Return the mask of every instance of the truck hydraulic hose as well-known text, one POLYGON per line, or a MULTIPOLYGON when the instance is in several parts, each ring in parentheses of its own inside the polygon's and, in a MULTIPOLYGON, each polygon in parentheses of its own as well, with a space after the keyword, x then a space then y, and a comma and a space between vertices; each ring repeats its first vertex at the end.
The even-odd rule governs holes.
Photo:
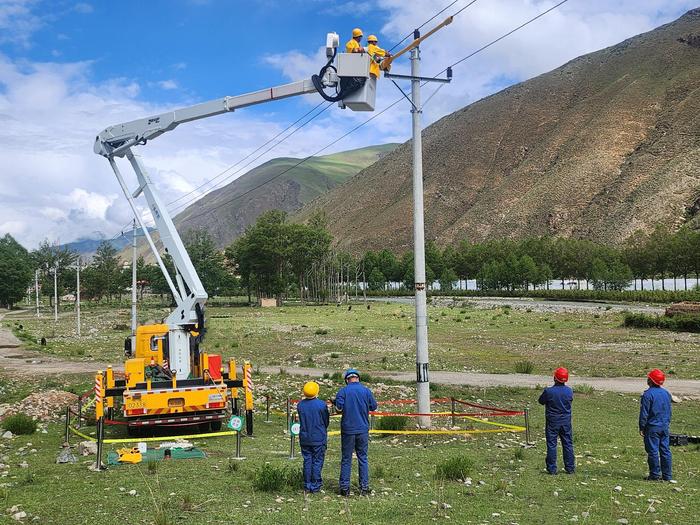
POLYGON ((312 75, 312 83, 320 95, 326 100, 330 102, 337 102, 341 101, 345 98, 361 88, 364 84, 366 79, 362 77, 349 77, 340 79, 339 86, 335 95, 329 95, 324 91, 323 78, 329 68, 336 72, 337 70, 332 64, 337 54, 337 48, 333 55, 321 69, 318 75, 312 75))

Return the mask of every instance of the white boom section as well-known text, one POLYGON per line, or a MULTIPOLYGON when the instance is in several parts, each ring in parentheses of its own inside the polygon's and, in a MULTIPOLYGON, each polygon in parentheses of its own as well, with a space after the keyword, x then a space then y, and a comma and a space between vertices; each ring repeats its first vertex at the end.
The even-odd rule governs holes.
POLYGON ((218 99, 133 121, 108 127, 97 136, 94 147, 94 152, 105 157, 123 157, 131 146, 144 144, 148 141, 176 128, 179 124, 210 117, 233 111, 240 108, 305 94, 314 93, 316 89, 311 80, 307 79, 242 95, 225 97, 218 99))

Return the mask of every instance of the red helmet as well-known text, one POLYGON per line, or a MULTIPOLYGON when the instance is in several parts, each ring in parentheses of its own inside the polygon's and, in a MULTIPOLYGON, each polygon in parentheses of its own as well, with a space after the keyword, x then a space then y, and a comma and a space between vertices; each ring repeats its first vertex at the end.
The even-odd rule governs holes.
POLYGON ((663 385, 665 379, 665 375, 660 369, 654 369, 649 372, 647 376, 649 380, 650 380, 655 384, 659 386, 663 385))
POLYGON ((554 379, 559 382, 561 383, 565 383, 568 381, 569 377, 569 373, 567 369, 563 367, 559 367, 561 368, 557 368, 554 372, 554 379))

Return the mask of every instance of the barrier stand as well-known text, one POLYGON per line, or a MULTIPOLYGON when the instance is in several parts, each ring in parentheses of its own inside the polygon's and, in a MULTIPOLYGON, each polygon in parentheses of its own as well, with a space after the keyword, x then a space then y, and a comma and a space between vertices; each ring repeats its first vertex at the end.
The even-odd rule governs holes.
POLYGON ((290 441, 290 454, 289 459, 295 459, 295 446, 296 438, 300 432, 300 425, 297 421, 296 415, 294 415, 293 419, 289 427, 290 441))
POLYGON ((266 396, 266 414, 265 423, 271 423, 270 416, 270 396, 268 393, 266 396))
POLYGON ((244 374, 244 390, 246 418, 246 433, 249 437, 253 435, 253 412, 254 406, 252 372, 252 366, 250 362, 246 361, 245 360, 243 370, 244 374))
POLYGON ((99 371, 95 377, 95 410, 97 438, 97 454, 95 466, 95 471, 100 471, 104 470, 102 459, 102 454, 104 435, 104 400, 103 377, 102 371, 99 371))
POLYGON ((524 410, 525 426, 526 445, 530 445, 531 444, 530 435, 529 414, 529 408, 526 407, 524 410))
MULTIPOLYGON (((231 388, 232 400, 232 415, 238 415, 238 402, 239 396, 237 387, 233 387, 235 388, 231 388)), ((234 359, 229 360, 229 379, 233 380, 237 380, 237 372, 236 363, 234 359)))
POLYGON ((229 421, 228 426, 236 435, 236 454, 234 459, 239 460, 246 459, 241 456, 241 434, 244 424, 244 420, 241 416, 237 415, 233 415, 229 421))
POLYGON ((287 396, 286 401, 286 431, 288 431, 290 427, 291 421, 290 414, 291 404, 291 400, 289 396, 287 396))
POLYGON ((455 417, 456 409, 456 401, 454 397, 451 398, 451 409, 452 415, 451 420, 452 418, 452 428, 456 427, 456 415, 455 417))
MULTIPOLYGON (((66 408, 65 419, 65 438, 64 443, 69 446, 70 434, 70 406, 69 404, 66 408)), ((79 422, 80 418, 78 418, 79 422)))
MULTIPOLYGON (((108 388, 114 388, 115 384, 114 373, 111 365, 108 365, 105 376, 106 386, 108 388)), ((114 397, 107 397, 105 401, 106 406, 107 410, 107 419, 114 419, 114 397)))

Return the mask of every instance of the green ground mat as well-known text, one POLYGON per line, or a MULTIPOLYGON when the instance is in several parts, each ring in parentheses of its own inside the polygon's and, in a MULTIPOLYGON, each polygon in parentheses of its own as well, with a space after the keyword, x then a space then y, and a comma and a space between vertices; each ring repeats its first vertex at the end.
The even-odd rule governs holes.
MULTIPOLYGON (((172 459, 183 459, 202 458, 206 457, 205 452, 198 448, 194 447, 188 450, 176 448, 171 449, 172 459)), ((148 449, 146 453, 142 455, 142 463, 146 463, 149 461, 159 461, 163 460, 165 449, 148 449)), ((123 465, 129 463, 118 463, 118 454, 115 452, 109 452, 107 459, 108 465, 123 465)))

